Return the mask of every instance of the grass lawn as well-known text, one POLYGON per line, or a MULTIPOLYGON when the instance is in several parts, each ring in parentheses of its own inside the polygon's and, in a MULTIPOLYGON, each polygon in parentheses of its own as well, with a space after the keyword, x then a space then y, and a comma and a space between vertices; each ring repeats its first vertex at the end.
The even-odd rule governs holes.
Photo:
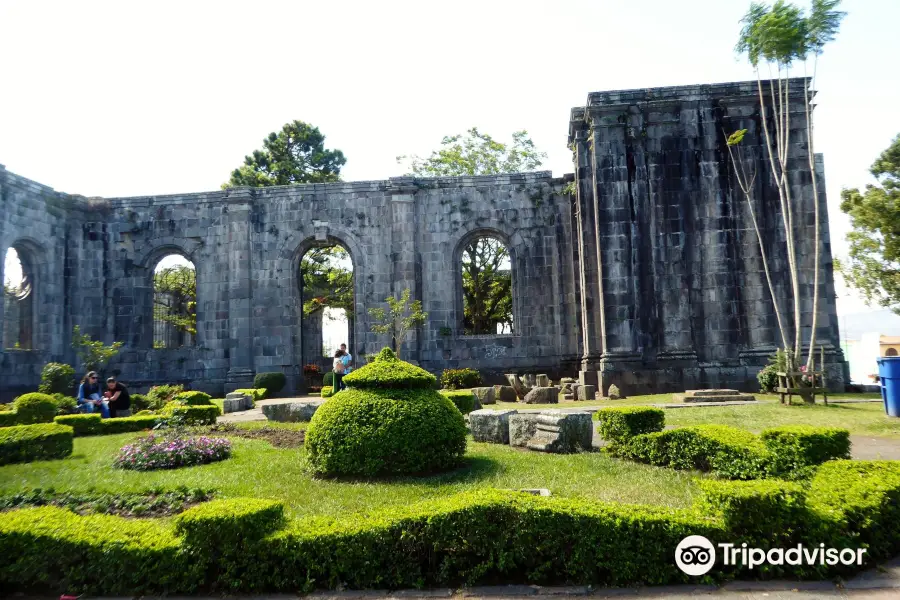
MULTIPOLYGON (((613 459, 597 452, 568 455, 544 454, 495 445, 475 443, 470 439, 464 466, 452 472, 428 477, 406 477, 374 482, 321 480, 313 478, 304 471, 303 448, 275 448, 265 441, 233 438, 234 450, 232 458, 218 463, 169 471, 132 472, 112 468, 112 460, 119 448, 135 438, 137 434, 76 438, 73 455, 62 460, 0 466, 0 494, 5 495, 36 488, 53 488, 57 491, 135 492, 158 486, 169 489, 180 486, 215 489, 219 497, 245 496, 283 499, 291 516, 350 513, 444 496, 477 487, 514 488, 548 488, 557 496, 582 496, 602 500, 684 507, 689 505, 696 490, 695 474, 654 467, 613 459)), ((245 424, 253 428, 266 424, 245 424)))

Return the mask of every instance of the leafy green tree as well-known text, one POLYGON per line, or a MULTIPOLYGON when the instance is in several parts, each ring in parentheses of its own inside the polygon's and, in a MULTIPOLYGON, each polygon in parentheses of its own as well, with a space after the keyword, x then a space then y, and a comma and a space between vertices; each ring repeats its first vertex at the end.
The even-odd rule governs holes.
POLYGON ((371 328, 374 333, 388 334, 392 335, 392 344, 395 355, 399 358, 402 344, 410 330, 425 323, 428 313, 423 312, 421 301, 417 300, 410 302, 411 291, 407 288, 403 292, 400 298, 389 297, 385 299, 388 305, 388 311, 381 307, 368 309, 373 321, 371 328))
POLYGON ((117 355, 124 344, 118 341, 108 346, 104 345, 103 342, 92 340, 89 335, 81 333, 80 327, 76 325, 73 330, 72 341, 72 347, 75 351, 80 361, 84 371, 96 371, 101 372, 109 362, 113 358, 117 355))
POLYGON ((326 307, 341 308, 349 315, 353 314, 354 305, 353 286, 353 276, 349 253, 340 246, 311 248, 301 259, 301 273, 304 299, 303 314, 307 316, 326 307))
POLYGON ((154 275, 154 318, 175 326, 176 330, 182 334, 196 335, 196 272, 193 267, 185 265, 177 265, 158 270, 154 275))
MULTIPOLYGON (((818 60, 826 44, 834 39, 845 13, 836 10, 841 0, 812 0, 809 15, 793 4, 778 0, 772 6, 754 1, 742 21, 743 25, 736 48, 737 53, 745 54, 756 72, 762 116, 761 121, 772 174, 778 191, 787 247, 787 256, 793 296, 794 328, 794 345, 788 356, 799 357, 801 346, 801 320, 799 271, 797 259, 789 169, 794 168, 794 163, 789 164, 789 154, 791 129, 790 84, 791 69, 797 63, 802 63, 805 72, 809 58, 813 58, 812 75, 815 79, 818 60), (770 126, 760 73, 760 67, 766 67, 777 76, 769 82, 769 106, 772 112, 772 128, 770 126)), ((818 313, 820 257, 820 219, 813 133, 813 117, 808 85, 804 85, 805 134, 809 169, 812 179, 812 199, 814 214, 814 272, 811 331, 807 364, 808 371, 813 366, 818 313)))
POLYGON ((243 165, 232 172, 229 181, 223 184, 223 188, 238 186, 260 187, 309 183, 326 183, 340 181, 340 171, 346 160, 341 150, 331 150, 324 148, 325 137, 318 128, 297 120, 284 125, 280 132, 272 132, 263 142, 263 149, 254 151, 252 155, 245 157, 243 165))
POLYGON ((511 144, 501 143, 473 127, 463 135, 447 136, 443 138, 440 149, 432 152, 428 158, 422 158, 416 155, 396 157, 399 164, 409 161, 409 175, 423 177, 436 177, 511 173, 531 171, 539 168, 547 157, 546 153, 537 151, 532 141, 524 130, 513 133, 511 144))
POLYGON ((848 283, 862 292, 866 300, 871 303, 876 302, 900 315, 900 134, 874 163, 870 171, 881 185, 867 185, 863 194, 856 188, 842 190, 841 210, 850 216, 853 229, 847 236, 850 245, 849 260, 840 264, 840 270, 848 283))
MULTIPOLYGON (((473 127, 463 135, 448 136, 443 138, 440 149, 432 152, 427 159, 415 155, 398 157, 398 163, 409 162, 409 175, 425 177, 463 176, 485 175, 531 171, 539 168, 547 157, 546 153, 538 151, 525 130, 513 133, 511 144, 502 143, 473 127)), ((476 239, 463 249, 464 328, 467 334, 495 334, 499 323, 506 330, 512 328, 511 272, 501 267, 509 263, 508 249, 497 240, 487 237, 476 239)))
POLYGON ((512 329, 512 310, 511 277, 508 250, 501 242, 493 238, 483 237, 466 246, 462 258, 464 306, 464 326, 466 334, 495 334, 500 324, 505 332, 512 329))

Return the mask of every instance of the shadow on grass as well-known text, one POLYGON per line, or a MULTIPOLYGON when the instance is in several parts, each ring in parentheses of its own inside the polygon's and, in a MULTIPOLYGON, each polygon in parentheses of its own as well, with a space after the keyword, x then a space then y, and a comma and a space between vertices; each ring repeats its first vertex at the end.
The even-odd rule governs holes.
POLYGON ((339 476, 331 476, 315 475, 314 478, 321 481, 327 481, 339 483, 376 483, 388 485, 393 484, 407 484, 432 485, 439 486, 458 483, 474 483, 492 477, 505 470, 504 464, 493 459, 481 456, 464 456, 460 462, 459 466, 451 470, 435 473, 426 473, 415 475, 392 475, 369 477, 339 476))

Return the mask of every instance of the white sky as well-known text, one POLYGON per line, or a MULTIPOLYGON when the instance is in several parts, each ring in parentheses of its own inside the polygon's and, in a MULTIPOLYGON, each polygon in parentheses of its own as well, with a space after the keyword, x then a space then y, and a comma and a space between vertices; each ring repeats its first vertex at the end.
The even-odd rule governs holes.
MULTIPOLYGON (((394 157, 408 153, 428 154, 443 137, 475 126, 503 140, 516 129, 527 129, 538 147, 550 154, 545 166, 558 175, 573 171, 566 140, 569 109, 582 104, 590 91, 751 79, 752 70, 731 52, 749 0, 687 0, 683 2, 644 0, 529 1, 379 2, 60 2, 0 0, 0 56, 4 60, 0 95, 0 162, 12 171, 65 192, 99 196, 122 196, 215 190, 269 132, 296 118, 320 126, 329 146, 341 149, 349 159, 342 175, 347 180, 380 179, 403 174, 394 157)), ((819 68, 816 146, 825 156, 833 250, 843 255, 848 222, 838 209, 840 188, 868 183, 868 166, 900 130, 900 79, 893 65, 900 52, 900 3, 895 0, 845 0, 846 17, 837 41, 826 49, 819 68)), ((858 300, 841 301, 842 314, 864 308, 858 300)))

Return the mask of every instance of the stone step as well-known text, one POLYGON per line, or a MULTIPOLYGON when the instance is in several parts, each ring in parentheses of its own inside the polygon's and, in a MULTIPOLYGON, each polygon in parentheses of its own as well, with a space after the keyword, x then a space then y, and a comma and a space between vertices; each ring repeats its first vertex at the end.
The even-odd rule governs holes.
POLYGON ((741 395, 740 391, 732 389, 702 389, 698 390, 686 390, 684 393, 685 396, 693 397, 714 396, 730 396, 741 395))
POLYGON ((734 395, 725 395, 717 396, 713 395, 693 396, 689 396, 685 394, 673 394, 672 398, 674 402, 692 403, 719 402, 753 402, 757 399, 752 395, 739 393, 734 395))

